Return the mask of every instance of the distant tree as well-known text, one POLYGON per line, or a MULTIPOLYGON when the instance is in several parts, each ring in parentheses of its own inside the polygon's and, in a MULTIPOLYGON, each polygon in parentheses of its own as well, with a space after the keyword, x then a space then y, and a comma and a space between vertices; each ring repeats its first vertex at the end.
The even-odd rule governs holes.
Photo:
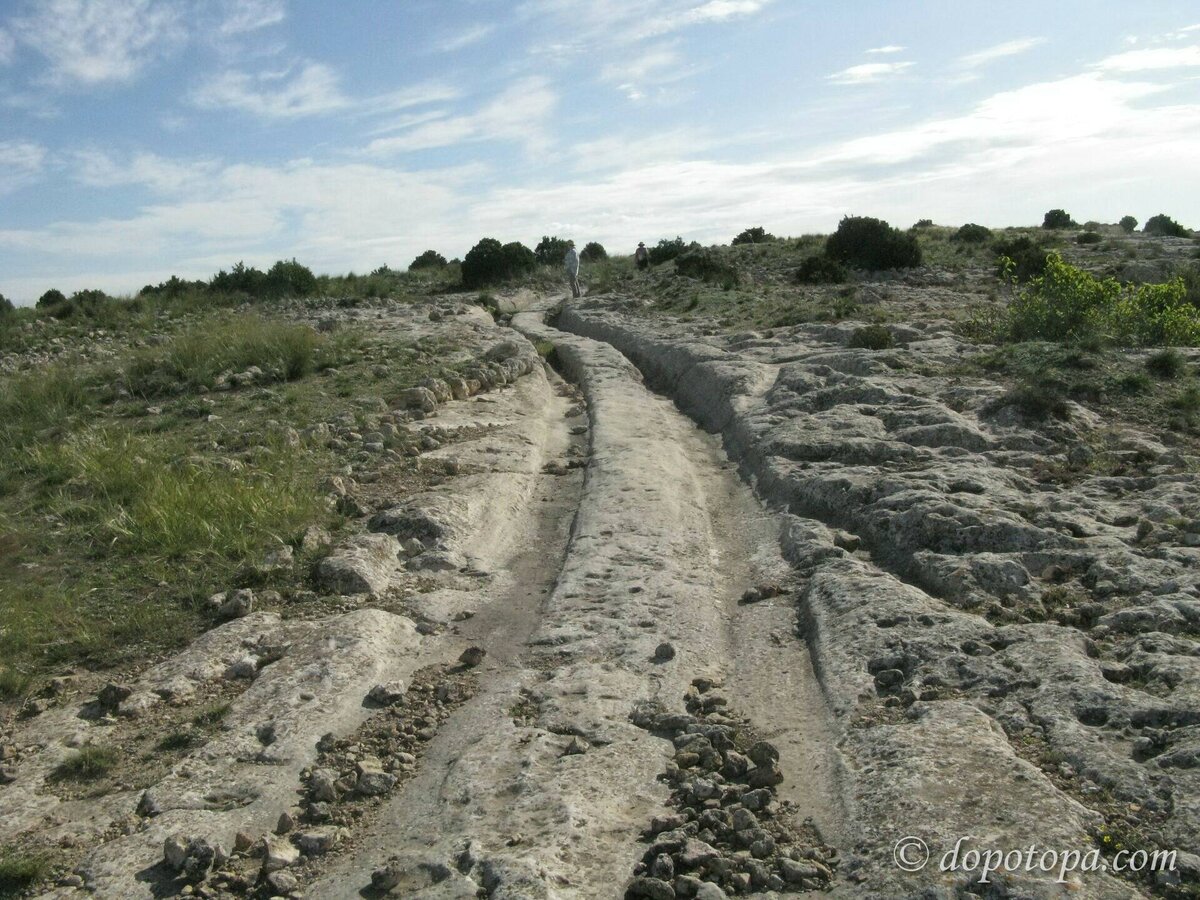
POLYGON ((8 299, 1 294, 0 295, 0 319, 4 319, 14 314, 16 309, 14 304, 8 299))
POLYGON ((1006 267, 1005 259, 1011 260, 1014 265, 1013 273, 1018 281, 1025 282, 1044 273, 1047 267, 1048 251, 1043 247, 1034 243, 1028 236, 1022 235, 1014 238, 999 241, 993 246, 998 258, 998 272, 1003 273, 1006 267))
POLYGON ((532 271, 537 265, 536 255, 522 244, 515 242, 503 245, 495 238, 483 238, 465 256, 461 265, 463 287, 474 289, 513 278, 532 271))
POLYGON ((917 229, 923 229, 933 227, 934 224, 932 219, 925 218, 917 221, 912 228, 917 229))
POLYGON ((1144 233, 1160 236, 1181 237, 1188 237, 1189 233, 1187 229, 1165 214, 1158 214, 1149 218, 1143 227, 1144 233))
POLYGON ((58 305, 66 302, 67 298, 61 291, 52 288, 46 291, 38 300, 35 306, 40 309, 58 305))
POLYGON ((1125 233, 1130 234, 1134 232, 1138 224, 1138 220, 1133 215, 1126 215, 1119 220, 1119 225, 1125 233))
POLYGON ((557 237, 543 236, 541 240, 533 250, 537 263, 543 265, 558 265, 562 263, 568 248, 568 240, 557 237))
POLYGON ((968 223, 960 227, 950 238, 951 241, 965 243, 986 243, 992 236, 991 230, 984 226, 973 223, 968 223))
POLYGON ((892 227, 885 221, 868 217, 847 217, 842 219, 836 232, 827 239, 825 252, 830 258, 847 265, 869 270, 881 270, 921 266, 922 254, 915 236, 892 227))
POLYGON ((731 245, 754 244, 770 242, 775 240, 774 235, 767 233, 763 227, 759 226, 755 226, 744 230, 732 239, 731 245))
POLYGON ((425 251, 416 257, 409 266, 409 271, 436 268, 443 268, 448 264, 446 258, 436 251, 431 249, 425 251))
POLYGON ((294 258, 289 261, 281 260, 276 262, 266 274, 264 281, 264 289, 267 296, 276 297, 305 297, 314 294, 317 289, 317 281, 313 272, 294 258))
POLYGON ((662 239, 653 247, 648 250, 651 264, 656 266, 662 263, 675 259, 686 249, 700 247, 694 242, 690 245, 686 244, 680 236, 673 239, 662 239))
POLYGON ((264 282, 266 277, 263 272, 253 267, 248 267, 240 260, 228 273, 223 269, 213 276, 209 283, 209 289, 215 293, 230 294, 245 294, 255 298, 262 295, 264 282))
POLYGON ((595 262, 607 259, 608 255, 605 248, 599 243, 594 241, 586 244, 580 254, 582 260, 588 262, 595 262))
POLYGON ((1042 226, 1045 229, 1062 229, 1074 227, 1078 225, 1064 209, 1052 209, 1045 214, 1042 226))

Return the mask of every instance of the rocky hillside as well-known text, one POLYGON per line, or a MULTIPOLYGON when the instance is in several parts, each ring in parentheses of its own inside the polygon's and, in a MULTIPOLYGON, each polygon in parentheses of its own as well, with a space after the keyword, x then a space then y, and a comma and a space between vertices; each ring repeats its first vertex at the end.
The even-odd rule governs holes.
POLYGON ((121 328, 39 319, 3 334, 0 642, 0 896, 653 898, 812 895, 855 897, 1189 897, 1199 893, 1200 525, 1200 383, 1190 335, 1197 243, 1098 226, 1066 232, 917 229, 900 250, 919 249, 921 265, 863 271, 820 237, 687 249, 641 273, 625 258, 591 267, 584 301, 529 288, 170 312, 121 328), (1072 867, 985 863, 985 851, 1076 853, 1072 867), (1174 864, 1118 871, 1132 854, 1175 851, 1174 864), (897 845, 915 838, 931 857, 918 867, 897 845), (977 853, 958 866, 939 863, 956 846, 977 853))

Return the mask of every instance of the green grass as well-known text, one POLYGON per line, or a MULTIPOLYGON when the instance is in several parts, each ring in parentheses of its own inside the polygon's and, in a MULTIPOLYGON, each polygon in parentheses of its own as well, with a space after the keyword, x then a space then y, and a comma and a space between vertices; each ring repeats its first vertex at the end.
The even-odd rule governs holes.
POLYGON ((173 731, 165 736, 155 744, 155 749, 164 752, 174 752, 187 749, 196 745, 199 741, 198 736, 188 731, 173 731))
POLYGON ((89 745, 82 748, 59 764, 52 772, 52 779, 66 781, 93 781, 110 774, 119 762, 119 754, 111 748, 93 745, 89 745))
POLYGON ((231 710, 231 704, 227 702, 221 702, 206 706, 193 716, 192 723, 196 726, 202 728, 209 728, 219 724, 224 720, 231 710))
POLYGON ((10 848, 0 848, 0 898, 15 898, 20 896, 27 890, 50 876, 52 869, 49 858, 41 854, 34 854, 10 848))
POLYGON ((212 323, 190 329, 174 338, 164 347, 147 349, 135 355, 127 367, 125 377, 129 390, 136 395, 149 398, 171 394, 183 389, 213 388, 222 374, 242 372, 255 365, 273 380, 288 381, 304 377, 322 366, 335 365, 344 356, 346 339, 332 340, 306 326, 250 315, 241 315, 220 323, 212 323))

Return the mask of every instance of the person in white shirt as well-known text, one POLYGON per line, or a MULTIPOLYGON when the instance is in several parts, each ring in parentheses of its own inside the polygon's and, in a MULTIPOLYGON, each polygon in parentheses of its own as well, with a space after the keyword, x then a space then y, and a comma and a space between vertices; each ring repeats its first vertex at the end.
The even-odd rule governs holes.
POLYGON ((573 297, 578 299, 581 295, 578 278, 580 266, 580 262, 579 255, 575 248, 574 241, 570 240, 566 243, 568 247, 564 261, 573 297))

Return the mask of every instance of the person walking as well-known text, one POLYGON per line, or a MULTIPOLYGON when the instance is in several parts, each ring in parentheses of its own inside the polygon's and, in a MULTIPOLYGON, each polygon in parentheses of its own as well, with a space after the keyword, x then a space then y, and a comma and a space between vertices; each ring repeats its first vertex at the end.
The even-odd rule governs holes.
POLYGON ((649 252, 645 246, 644 242, 639 242, 637 249, 634 255, 636 265, 639 270, 644 270, 649 268, 650 264, 649 252))
POLYGON ((568 248, 564 260, 565 266, 568 276, 573 298, 578 298, 581 296, 578 278, 580 266, 580 259, 573 240, 568 240, 567 245, 568 248))

